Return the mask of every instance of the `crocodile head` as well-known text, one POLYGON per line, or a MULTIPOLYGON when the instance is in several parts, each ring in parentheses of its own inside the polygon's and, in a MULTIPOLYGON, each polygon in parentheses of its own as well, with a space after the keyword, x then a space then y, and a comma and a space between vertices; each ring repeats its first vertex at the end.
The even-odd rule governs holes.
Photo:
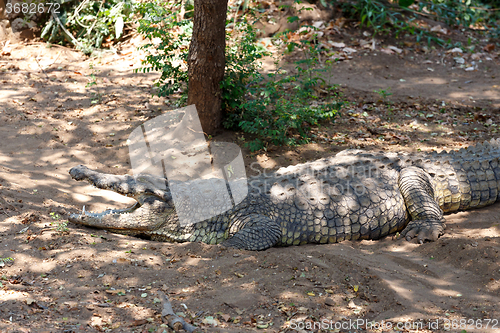
POLYGON ((107 174, 94 171, 80 164, 69 171, 72 178, 79 181, 83 180, 100 189, 110 190, 128 197, 134 198, 136 202, 133 206, 123 209, 109 209, 99 213, 90 212, 86 212, 84 207, 82 213, 78 214, 71 214, 68 220, 74 223, 100 228, 118 230, 127 230, 139 232, 156 229, 162 223, 168 220, 168 217, 174 215, 174 207, 171 194, 168 187, 165 179, 144 174, 140 174, 136 176, 107 174))

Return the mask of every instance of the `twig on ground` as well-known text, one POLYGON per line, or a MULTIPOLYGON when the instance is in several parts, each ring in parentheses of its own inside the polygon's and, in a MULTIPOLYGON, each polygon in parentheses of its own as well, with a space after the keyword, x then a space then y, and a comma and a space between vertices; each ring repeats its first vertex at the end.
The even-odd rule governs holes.
POLYGON ((172 306, 167 296, 162 292, 157 292, 162 302, 163 309, 161 314, 167 321, 169 327, 176 331, 183 329, 188 332, 192 333, 194 332, 198 332, 202 333, 200 329, 192 325, 185 322, 183 318, 176 315, 173 311, 172 306))
POLYGON ((25 241, 28 242, 29 242, 34 240, 43 233, 43 232, 52 230, 56 230, 56 228, 46 228, 42 229, 35 234, 29 236, 32 236, 25 241))
POLYGON ((43 68, 40 64, 36 56, 34 58, 41 70, 46 77, 47 80, 51 80, 50 79, 47 74, 43 68))

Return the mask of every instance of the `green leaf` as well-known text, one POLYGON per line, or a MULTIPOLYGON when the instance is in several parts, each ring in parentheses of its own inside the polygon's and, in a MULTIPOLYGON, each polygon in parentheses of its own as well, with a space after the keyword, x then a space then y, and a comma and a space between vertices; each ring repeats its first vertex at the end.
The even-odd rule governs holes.
POLYGON ((364 14, 361 18, 361 23, 363 24, 367 17, 366 13, 365 16, 364 14))
POLYGON ((414 0, 399 0, 399 6, 404 7, 408 7, 414 3, 414 0))
POLYGON ((299 20, 299 17, 297 16, 291 16, 287 18, 288 23, 292 23, 299 20))
POLYGON ((52 18, 43 29, 41 35, 39 36, 43 39, 45 36, 49 31, 52 27, 54 23, 54 21, 52 18))

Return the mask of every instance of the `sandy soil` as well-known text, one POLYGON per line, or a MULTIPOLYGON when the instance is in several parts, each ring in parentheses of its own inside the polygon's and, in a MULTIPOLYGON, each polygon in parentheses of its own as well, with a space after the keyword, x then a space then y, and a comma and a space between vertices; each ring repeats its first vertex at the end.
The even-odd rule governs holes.
MULTIPOLYGON (((156 292, 160 290, 168 294, 176 311, 208 332, 319 332, 312 324, 322 322, 334 332, 388 331, 390 325, 402 325, 401 332, 442 332, 497 332, 500 328, 499 204, 482 209, 447 216, 447 233, 436 242, 422 244, 393 239, 271 249, 263 252, 248 252, 201 244, 171 244, 148 241, 66 223, 68 213, 81 210, 82 204, 91 210, 128 206, 129 200, 111 192, 97 190, 69 178, 68 170, 79 163, 109 173, 124 174, 130 172, 126 140, 132 130, 145 121, 173 108, 170 100, 151 97, 151 85, 157 74, 134 74, 131 70, 140 66, 141 54, 135 49, 141 38, 135 38, 122 46, 120 54, 107 54, 98 59, 89 59, 70 49, 37 43, 13 43, 0 60, 0 258, 13 258, 0 265, 0 331, 5 332, 169 332, 162 319, 156 292), (92 73, 97 75, 97 85, 86 89, 92 73), (359 319, 362 330, 349 324, 359 319), (372 322, 372 329, 366 330, 366 322, 372 322)), ((440 50, 406 49, 401 53, 389 54, 361 47, 357 41, 365 37, 347 33, 338 39, 358 51, 350 59, 335 64, 329 76, 334 83, 340 83, 345 95, 352 103, 333 124, 316 129, 317 142, 294 148, 275 148, 253 154, 244 149, 246 163, 258 162, 262 168, 275 168, 327 156, 346 148, 402 150, 428 150, 466 146, 497 136, 500 102, 498 52, 464 56, 466 64, 474 61, 478 68, 467 72, 454 62, 453 55, 440 50), (390 88, 393 94, 384 100, 372 91, 390 88)), ((213 140, 241 143, 241 133, 224 132, 213 140)))

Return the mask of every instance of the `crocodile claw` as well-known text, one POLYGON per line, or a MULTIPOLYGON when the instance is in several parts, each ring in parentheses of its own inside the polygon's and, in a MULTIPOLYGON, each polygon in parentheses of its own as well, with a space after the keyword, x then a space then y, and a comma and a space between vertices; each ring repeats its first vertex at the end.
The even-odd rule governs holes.
POLYGON ((440 236, 444 234, 444 230, 446 226, 443 220, 414 220, 416 221, 411 221, 401 233, 401 236, 404 236, 407 242, 416 237, 418 242, 422 244, 426 241, 436 241, 440 236))

